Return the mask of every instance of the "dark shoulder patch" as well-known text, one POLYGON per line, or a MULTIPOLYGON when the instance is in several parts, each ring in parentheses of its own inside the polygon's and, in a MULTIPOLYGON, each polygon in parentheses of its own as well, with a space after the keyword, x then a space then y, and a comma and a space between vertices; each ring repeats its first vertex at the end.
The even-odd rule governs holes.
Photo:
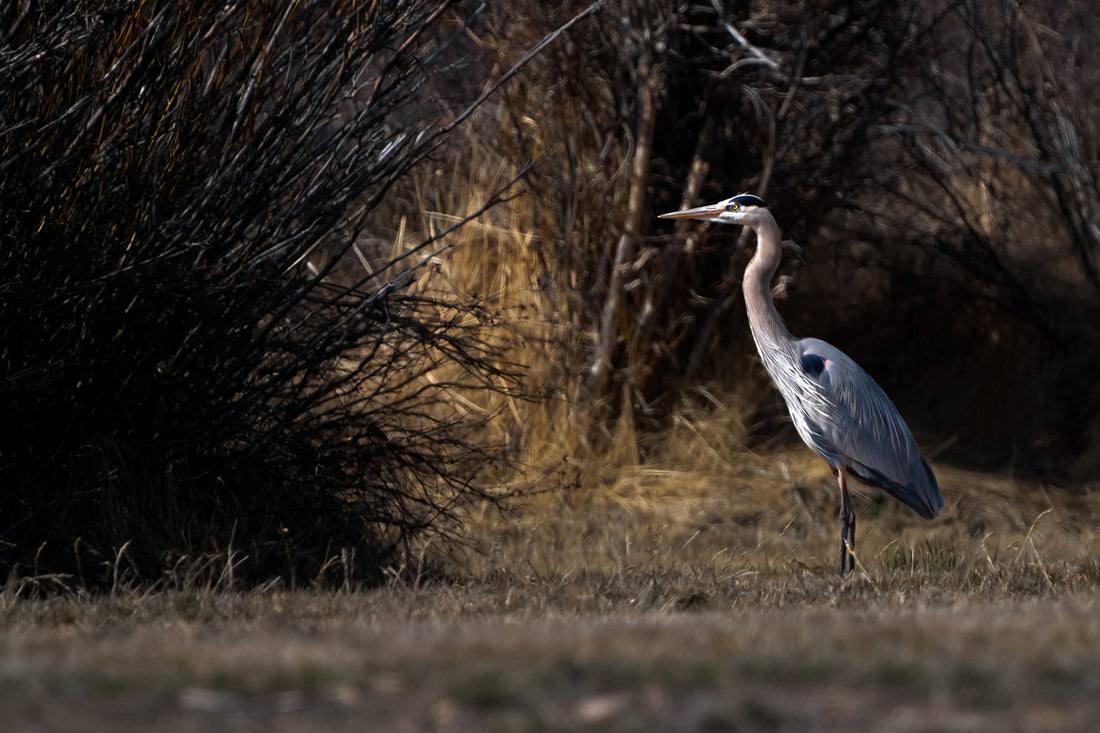
POLYGON ((819 377, 825 366, 825 359, 819 355, 813 354, 804 354, 801 358, 802 369, 809 375, 814 378, 819 377))

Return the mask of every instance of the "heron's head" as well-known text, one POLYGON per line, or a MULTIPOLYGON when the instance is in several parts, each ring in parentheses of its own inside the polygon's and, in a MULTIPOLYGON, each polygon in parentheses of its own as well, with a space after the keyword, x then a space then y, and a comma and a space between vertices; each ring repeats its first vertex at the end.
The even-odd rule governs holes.
POLYGON ((755 226, 768 209, 767 204, 759 197, 749 194, 740 194, 717 203, 690 209, 662 214, 657 218, 678 219, 700 219, 723 224, 738 224, 748 226, 755 226))

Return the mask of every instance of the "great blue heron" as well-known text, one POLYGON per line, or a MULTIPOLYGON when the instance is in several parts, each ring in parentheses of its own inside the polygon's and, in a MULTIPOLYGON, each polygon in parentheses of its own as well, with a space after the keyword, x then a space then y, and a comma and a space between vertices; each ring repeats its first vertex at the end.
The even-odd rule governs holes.
POLYGON ((763 199, 745 193, 710 205, 659 215, 671 219, 701 219, 724 224, 740 224, 756 231, 757 249, 744 273, 743 286, 750 328, 763 364, 786 402, 796 430, 805 443, 834 469, 839 484, 841 529, 840 574, 854 568, 855 520, 846 483, 847 474, 880 488, 928 519, 935 517, 944 504, 934 475, 920 454, 913 437, 894 405, 874 380, 848 356, 826 342, 814 338, 795 339, 785 327, 770 296, 771 280, 780 262, 782 245, 779 227, 763 199))

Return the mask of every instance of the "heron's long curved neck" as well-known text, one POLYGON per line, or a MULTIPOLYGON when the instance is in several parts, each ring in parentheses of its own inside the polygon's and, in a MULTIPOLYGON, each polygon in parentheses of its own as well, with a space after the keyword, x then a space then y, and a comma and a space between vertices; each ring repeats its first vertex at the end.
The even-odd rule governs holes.
POLYGON ((743 287, 750 326, 758 346, 764 341, 777 345, 793 342, 794 338, 787 329, 774 305, 771 296, 771 280, 778 267, 781 257, 781 237, 779 228, 771 214, 766 212, 756 229, 757 241, 756 252, 746 269, 743 278, 743 287))

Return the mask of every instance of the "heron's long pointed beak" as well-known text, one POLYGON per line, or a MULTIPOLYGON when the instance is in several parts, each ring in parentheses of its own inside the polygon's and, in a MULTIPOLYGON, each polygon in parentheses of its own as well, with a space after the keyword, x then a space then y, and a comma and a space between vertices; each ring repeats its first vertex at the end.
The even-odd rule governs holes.
POLYGON ((719 203, 699 207, 690 209, 667 213, 658 215, 658 218, 675 219, 711 219, 716 217, 724 211, 723 205, 719 203))

